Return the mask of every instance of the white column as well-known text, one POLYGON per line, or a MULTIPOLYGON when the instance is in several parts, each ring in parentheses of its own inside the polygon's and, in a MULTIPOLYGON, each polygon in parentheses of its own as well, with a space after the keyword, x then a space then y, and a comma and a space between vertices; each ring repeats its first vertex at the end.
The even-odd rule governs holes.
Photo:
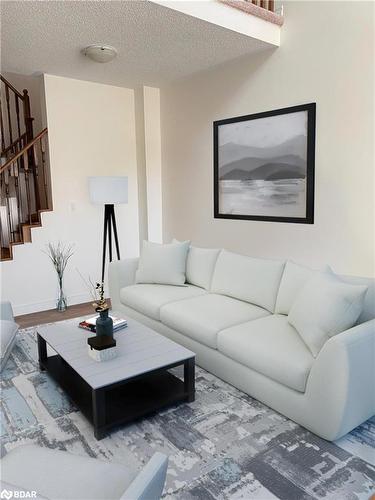
POLYGON ((163 232, 162 234, 162 173, 161 150, 161 135, 160 112, 160 89, 151 87, 143 87, 144 101, 144 126, 145 148, 146 176, 147 204, 148 240, 162 243, 163 232))

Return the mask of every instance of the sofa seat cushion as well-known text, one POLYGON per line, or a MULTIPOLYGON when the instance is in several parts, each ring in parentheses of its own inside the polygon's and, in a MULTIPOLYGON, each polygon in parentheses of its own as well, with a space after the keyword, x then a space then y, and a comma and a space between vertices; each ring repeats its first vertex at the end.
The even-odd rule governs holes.
POLYGON ((124 287, 120 292, 120 299, 123 304, 132 308, 156 320, 160 320, 160 307, 169 303, 206 294, 206 291, 198 287, 190 285, 182 287, 170 285, 146 284, 137 284, 132 286, 124 287))
POLYGON ((55 499, 88 499, 92 500, 99 499, 119 499, 134 478, 136 474, 130 471, 122 465, 103 461, 85 456, 74 455, 68 452, 45 448, 34 445, 23 445, 11 450, 1 461, 2 479, 7 482, 18 486, 25 490, 34 491, 46 498, 55 499), (60 481, 56 480, 56 471, 60 471, 60 481))
POLYGON ((197 297, 163 306, 160 311, 160 319, 164 324, 193 339, 215 349, 217 348, 217 336, 218 332, 231 326, 251 320, 263 317, 269 315, 268 311, 256 306, 225 296, 213 294, 208 294, 203 296, 197 297))
POLYGON ((305 391, 306 383, 314 358, 294 328, 289 324, 286 316, 280 315, 271 315, 264 318, 244 323, 222 331, 218 335, 218 349, 224 354, 234 360, 284 385, 301 392, 305 391))

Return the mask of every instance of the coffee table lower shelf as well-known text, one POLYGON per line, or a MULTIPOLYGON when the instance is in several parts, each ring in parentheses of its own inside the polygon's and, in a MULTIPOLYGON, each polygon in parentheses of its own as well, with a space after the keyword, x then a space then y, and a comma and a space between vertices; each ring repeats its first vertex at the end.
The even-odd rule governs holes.
POLYGON ((53 378, 68 394, 89 421, 93 424, 95 437, 100 440, 105 436, 109 429, 115 426, 129 422, 166 407, 184 401, 194 401, 195 391, 194 383, 195 373, 195 363, 193 358, 156 370, 100 388, 94 389, 58 354, 40 359, 40 368, 47 371, 53 378), (184 365, 184 380, 180 379, 167 370, 180 365, 184 365))

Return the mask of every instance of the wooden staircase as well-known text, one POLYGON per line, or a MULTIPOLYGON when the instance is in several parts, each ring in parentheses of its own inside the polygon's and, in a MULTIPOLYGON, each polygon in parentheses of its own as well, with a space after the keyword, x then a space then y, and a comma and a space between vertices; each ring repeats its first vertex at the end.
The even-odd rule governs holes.
POLYGON ((30 102, 27 89, 20 92, 0 74, 0 123, 1 141, 0 164, 0 233, 1 261, 13 259, 13 246, 31 242, 31 230, 36 227, 41 227, 41 212, 53 210, 50 191, 50 180, 47 145, 47 129, 42 130, 34 136, 30 102))

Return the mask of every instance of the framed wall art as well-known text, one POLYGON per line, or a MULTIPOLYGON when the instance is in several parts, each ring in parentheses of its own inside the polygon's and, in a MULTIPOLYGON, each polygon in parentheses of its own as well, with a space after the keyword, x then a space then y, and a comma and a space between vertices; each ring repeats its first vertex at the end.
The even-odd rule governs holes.
POLYGON ((214 121, 214 217, 219 218, 314 224, 314 184, 316 103, 302 105, 223 120, 214 121))

